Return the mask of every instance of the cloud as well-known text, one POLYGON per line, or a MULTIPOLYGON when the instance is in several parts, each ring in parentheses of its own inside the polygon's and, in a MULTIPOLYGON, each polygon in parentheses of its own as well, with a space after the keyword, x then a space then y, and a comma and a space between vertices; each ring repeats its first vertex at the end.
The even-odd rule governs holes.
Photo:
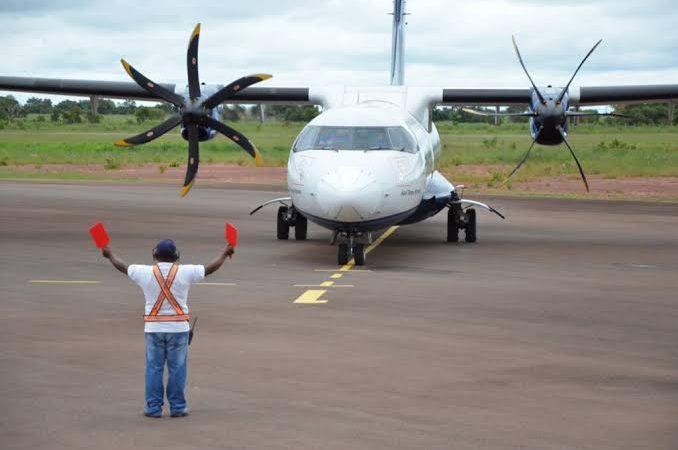
MULTIPOLYGON (((200 57, 201 80, 221 84, 252 72, 269 72, 275 75, 268 85, 305 86, 324 84, 372 85, 388 83, 391 30, 391 0, 296 0, 292 2, 265 0, 242 2, 210 1, 56 0, 4 0, 0 5, 0 34, 3 44, 3 64, 0 75, 128 80, 118 61, 123 56, 147 76, 159 82, 185 83, 185 51, 189 35, 196 22, 202 22, 200 57)), ((528 68, 537 84, 564 84, 589 49, 601 37, 605 39, 578 75, 575 85, 608 84, 678 83, 678 33, 673 32, 678 16, 678 8, 669 0, 563 0, 556 2, 529 0, 409 0, 406 42, 406 82, 413 85, 480 87, 499 86, 526 87, 528 83, 512 49, 511 34, 515 35, 528 68)))

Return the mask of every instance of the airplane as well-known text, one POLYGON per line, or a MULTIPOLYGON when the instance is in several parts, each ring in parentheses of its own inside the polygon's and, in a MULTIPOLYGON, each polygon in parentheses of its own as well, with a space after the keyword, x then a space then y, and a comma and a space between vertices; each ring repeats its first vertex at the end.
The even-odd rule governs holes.
POLYGON ((184 87, 153 82, 123 59, 121 63, 135 83, 89 80, 50 79, 0 76, 0 90, 19 91, 91 97, 94 101, 98 98, 133 99, 170 102, 178 108, 178 113, 148 131, 117 141, 116 145, 124 147, 148 143, 180 125, 182 137, 188 141, 188 162, 182 197, 193 187, 199 164, 199 143, 221 134, 235 142, 261 164, 261 156, 255 145, 243 135, 219 120, 218 108, 222 104, 286 104, 319 106, 323 111, 304 127, 293 143, 288 160, 287 177, 289 196, 270 200, 254 209, 252 215, 267 205, 279 203, 276 228, 277 239, 286 240, 292 227, 297 240, 306 240, 309 220, 333 232, 331 243, 337 245, 337 263, 342 266, 352 260, 356 266, 366 264, 366 246, 372 242, 372 232, 392 226, 417 223, 433 216, 447 208, 447 242, 457 242, 463 229, 465 242, 477 242, 476 206, 505 217, 489 205, 462 197, 462 186, 455 185, 436 170, 441 154, 440 136, 432 119, 432 109, 437 106, 524 105, 529 112, 519 114, 529 117, 532 143, 509 177, 513 176, 529 156, 534 145, 566 145, 575 161, 588 191, 588 184, 581 165, 567 139, 569 118, 591 113, 570 111, 570 107, 634 102, 665 101, 678 97, 678 84, 658 85, 571 87, 574 78, 600 41, 586 55, 564 88, 538 87, 530 77, 514 39, 514 49, 531 86, 526 89, 464 89, 437 87, 407 87, 404 82, 405 0, 394 0, 390 84, 385 86, 251 87, 272 75, 256 74, 243 77, 227 85, 201 83, 198 70, 199 23, 190 37, 187 55, 188 84, 184 87))

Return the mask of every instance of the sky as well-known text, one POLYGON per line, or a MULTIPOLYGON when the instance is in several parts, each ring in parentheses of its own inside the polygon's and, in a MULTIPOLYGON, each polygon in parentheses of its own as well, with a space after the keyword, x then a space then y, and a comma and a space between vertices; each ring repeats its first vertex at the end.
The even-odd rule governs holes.
MULTIPOLYGON (((200 42, 200 81, 223 84, 250 73, 272 73, 274 78, 260 85, 310 87, 328 84, 367 86, 389 84, 392 0, 250 0, 246 2, 183 0, 1 0, 0 5, 0 36, 3 58, 0 75, 129 81, 119 61, 122 57, 155 82, 186 83, 185 55, 188 39, 196 23, 202 23, 200 42)), ((575 86, 678 83, 678 8, 673 0, 407 0, 407 16, 405 81, 407 85, 452 87, 527 87, 529 83, 519 64, 511 45, 511 35, 515 35, 529 71, 537 84, 564 86, 581 59, 600 37, 603 42, 576 77, 575 86)), ((23 101, 31 95, 11 94, 23 101)))

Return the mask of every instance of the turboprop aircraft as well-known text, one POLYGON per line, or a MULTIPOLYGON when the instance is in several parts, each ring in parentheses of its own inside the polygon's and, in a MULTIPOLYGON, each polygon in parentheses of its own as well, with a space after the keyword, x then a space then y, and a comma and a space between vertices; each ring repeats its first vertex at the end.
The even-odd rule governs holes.
POLYGON ((121 64, 134 82, 0 77, 0 90, 9 90, 80 96, 166 101, 176 106, 179 112, 154 128, 115 143, 123 147, 148 143, 180 125, 182 137, 188 141, 189 157, 182 195, 186 195, 194 183, 199 164, 199 142, 212 139, 219 133, 237 143, 259 163, 262 159, 258 150, 246 137, 219 120, 218 108, 222 103, 254 104, 277 103, 321 106, 322 112, 305 126, 292 145, 287 168, 289 196, 270 200, 253 210, 252 214, 268 204, 281 203, 277 217, 277 238, 288 239, 292 227, 297 240, 306 240, 308 220, 333 231, 332 243, 338 244, 338 264, 345 264, 353 257, 356 265, 365 265, 365 249, 372 239, 372 232, 396 224, 411 224, 427 219, 448 207, 447 242, 458 242, 461 229, 467 242, 476 242, 476 206, 501 215, 490 206, 461 196, 458 188, 436 170, 440 155, 440 137, 431 118, 432 108, 441 105, 522 105, 526 107, 533 142, 510 176, 514 174, 528 157, 534 145, 566 145, 576 162, 587 189, 588 185, 582 167, 567 139, 568 117, 587 114, 569 111, 571 106, 670 100, 678 97, 678 84, 664 85, 570 87, 574 77, 600 41, 592 48, 564 88, 538 87, 529 75, 514 39, 514 49, 531 85, 528 89, 460 89, 437 87, 408 87, 404 85, 405 0, 394 0, 390 85, 375 87, 331 86, 283 88, 250 86, 271 77, 266 74, 249 75, 226 85, 200 83, 198 65, 199 23, 191 35, 187 53, 188 83, 186 87, 152 82, 123 59, 121 64))

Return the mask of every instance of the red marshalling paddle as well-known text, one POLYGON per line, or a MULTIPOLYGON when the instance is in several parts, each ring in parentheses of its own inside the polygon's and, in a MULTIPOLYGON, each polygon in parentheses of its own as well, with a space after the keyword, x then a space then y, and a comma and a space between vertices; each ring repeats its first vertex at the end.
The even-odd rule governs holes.
POLYGON ((101 222, 97 222, 96 224, 89 229, 89 232, 92 237, 97 248, 101 249, 107 247, 110 241, 110 239, 106 230, 101 222))
POLYGON ((237 228, 229 223, 226 223, 226 227, 225 232, 226 241, 233 247, 236 247, 237 245, 238 232, 237 228))

